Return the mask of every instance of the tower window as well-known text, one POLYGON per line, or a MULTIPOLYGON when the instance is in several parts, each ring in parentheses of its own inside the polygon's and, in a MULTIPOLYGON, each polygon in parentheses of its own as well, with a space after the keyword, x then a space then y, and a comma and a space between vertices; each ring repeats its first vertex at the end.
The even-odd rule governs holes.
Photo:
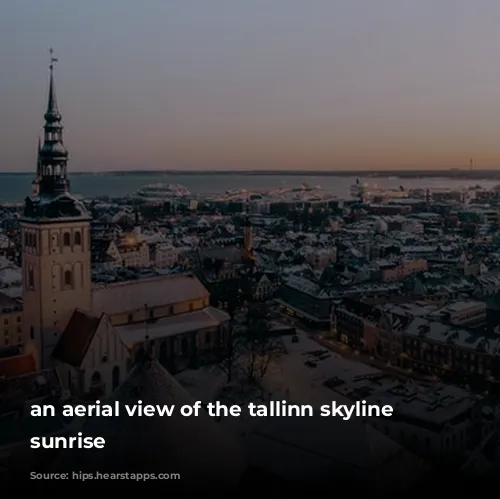
POLYGON ((66 270, 64 273, 64 284, 67 288, 68 287, 72 286, 73 283, 72 274, 71 270, 66 270))
POLYGON ((29 269, 28 272, 28 287, 32 289, 34 288, 34 273, 33 269, 29 269))
POLYGON ((70 234, 67 232, 65 232, 63 236, 63 245, 66 246, 70 246, 70 234))
POLYGON ((75 245, 81 245, 81 236, 80 232, 76 232, 75 235, 75 245))

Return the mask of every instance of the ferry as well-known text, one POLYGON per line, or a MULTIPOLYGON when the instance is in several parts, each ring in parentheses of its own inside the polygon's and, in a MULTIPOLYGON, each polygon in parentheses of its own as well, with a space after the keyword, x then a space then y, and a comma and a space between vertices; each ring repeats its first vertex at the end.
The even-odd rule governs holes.
POLYGON ((134 196, 135 198, 148 203, 162 203, 169 200, 174 199, 190 197, 191 193, 185 186, 178 184, 171 184, 157 183, 155 184, 151 184, 144 186, 138 190, 134 196))
POLYGON ((366 183, 361 183, 360 179, 356 179, 356 184, 351 185, 349 193, 351 197, 356 198, 361 198, 368 199, 376 197, 393 198, 404 198, 408 197, 408 191, 402 186, 398 189, 386 189, 380 188, 376 186, 371 186, 366 183))

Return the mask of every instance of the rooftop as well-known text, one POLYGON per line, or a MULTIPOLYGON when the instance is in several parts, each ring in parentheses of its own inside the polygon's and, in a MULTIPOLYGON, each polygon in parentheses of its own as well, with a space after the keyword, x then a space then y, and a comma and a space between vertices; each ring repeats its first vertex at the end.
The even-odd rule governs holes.
POLYGON ((213 307, 207 307, 202 310, 180 314, 160 319, 153 323, 141 323, 119 326, 116 329, 124 343, 128 345, 133 345, 144 342, 148 338, 152 340, 165 337, 178 335, 193 331, 198 331, 207 328, 218 326, 222 323, 230 319, 229 315, 224 312, 213 307))
POLYGON ((155 307, 171 305, 182 302, 207 298, 209 294, 205 287, 195 276, 187 274, 176 274, 135 280, 95 286, 92 295, 92 308, 94 313, 98 314, 105 313, 109 316, 141 310, 147 305, 150 310, 155 307))

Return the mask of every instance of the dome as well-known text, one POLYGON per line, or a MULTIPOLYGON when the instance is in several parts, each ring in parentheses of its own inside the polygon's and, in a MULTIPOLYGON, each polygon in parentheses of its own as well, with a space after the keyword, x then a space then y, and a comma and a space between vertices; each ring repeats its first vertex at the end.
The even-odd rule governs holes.
POLYGON ((151 473, 180 472, 183 485, 194 487, 204 483, 238 483, 246 468, 246 457, 238 438, 228 434, 202 409, 199 416, 183 417, 177 409, 183 405, 192 405, 196 402, 175 379, 156 361, 145 357, 136 364, 126 380, 104 404, 113 404, 116 400, 120 402, 121 414, 117 417, 91 417, 80 430, 84 436, 105 438, 104 449, 70 449, 59 455, 54 467, 59 472, 72 471, 117 473, 122 472, 151 473), (125 405, 136 405, 140 399, 144 405, 177 406, 172 416, 131 417, 126 414, 125 405))
POLYGON ((388 232, 388 226, 386 222, 382 219, 380 218, 375 222, 375 226, 374 227, 376 232, 380 234, 384 234, 388 232))

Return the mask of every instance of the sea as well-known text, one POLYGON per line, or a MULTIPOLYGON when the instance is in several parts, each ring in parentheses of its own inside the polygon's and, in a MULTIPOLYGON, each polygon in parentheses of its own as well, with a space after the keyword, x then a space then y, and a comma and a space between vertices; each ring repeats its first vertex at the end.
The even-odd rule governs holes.
MULTIPOLYGON (((356 177, 322 175, 271 175, 223 173, 199 174, 188 174, 163 172, 143 174, 139 172, 115 173, 78 173, 70 176, 71 191, 86 198, 97 197, 124 197, 136 193, 138 189, 146 185, 158 183, 183 185, 194 195, 202 197, 237 189, 258 190, 281 188, 297 188, 304 184, 323 189, 340 198, 349 198, 350 187, 357 181, 356 177)), ((459 189, 478 185, 488 189, 498 184, 498 180, 470 180, 443 178, 428 178, 404 179, 396 177, 381 177, 375 178, 359 179, 373 187, 396 189, 400 187, 416 189, 421 188, 444 188, 459 189)), ((31 192, 31 185, 34 175, 29 173, 0 173, 0 202, 7 203, 22 202, 31 192)))

